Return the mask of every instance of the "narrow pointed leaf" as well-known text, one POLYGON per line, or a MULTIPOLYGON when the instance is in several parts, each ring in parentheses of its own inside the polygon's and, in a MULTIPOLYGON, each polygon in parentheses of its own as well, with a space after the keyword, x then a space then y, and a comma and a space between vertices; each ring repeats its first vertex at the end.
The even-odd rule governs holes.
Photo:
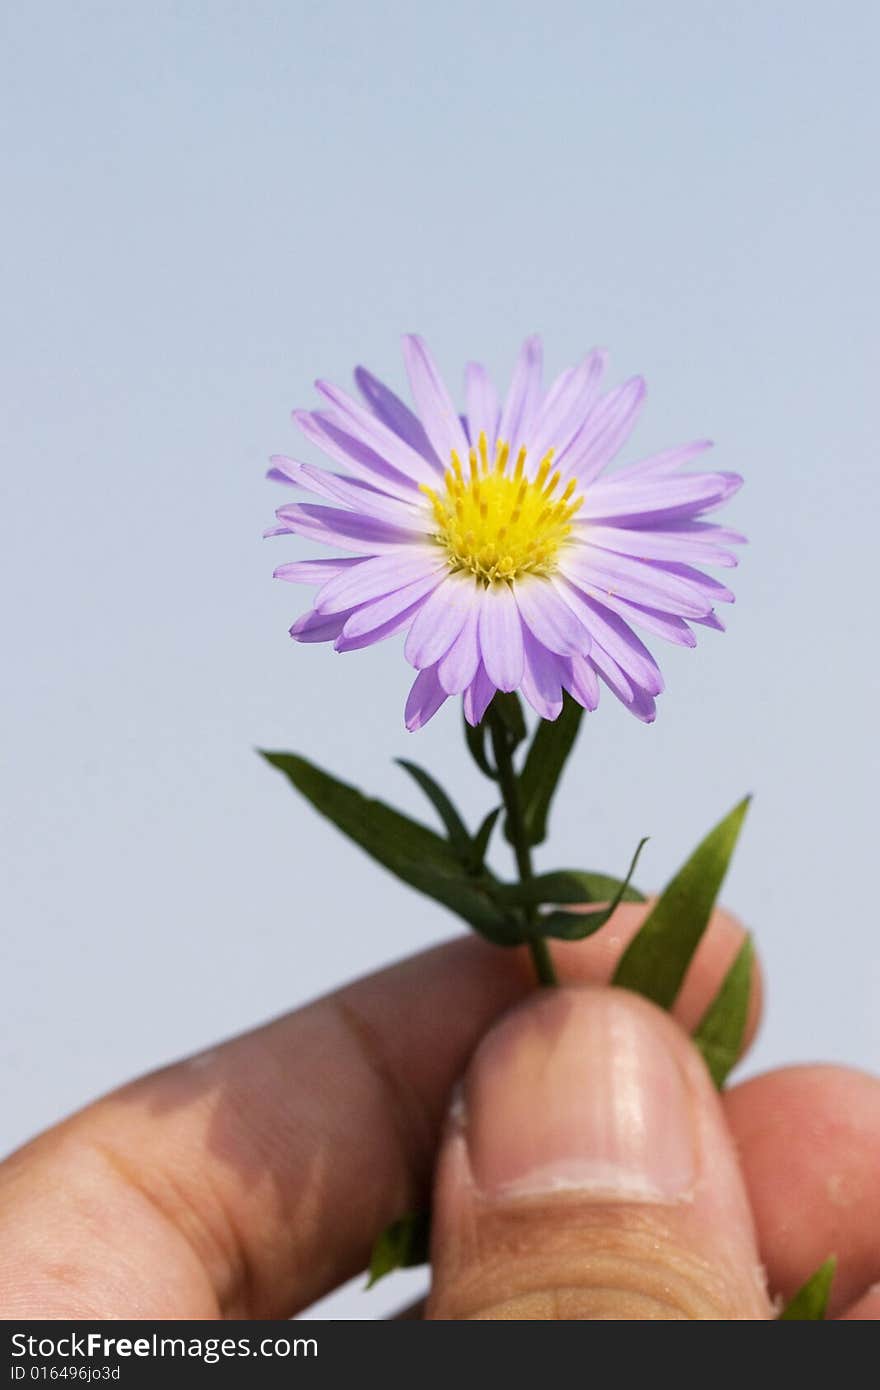
POLYGON ((832 1256, 824 1262, 798 1291, 779 1315, 779 1320, 822 1320, 826 1318, 831 1289, 836 1268, 836 1258, 832 1256))
POLYGON ((314 807, 371 856, 400 879, 446 906, 491 940, 506 945, 521 940, 515 920, 493 903, 472 876, 464 871, 450 843, 429 829, 378 800, 366 798, 359 790, 335 778, 296 754, 262 753, 268 762, 282 772, 314 807))
POLYGON ((368 798, 358 789, 334 777, 299 755, 279 752, 262 752, 263 757, 286 776, 313 806, 380 863, 394 871, 397 860, 404 858, 416 860, 423 859, 454 872, 457 867, 455 854, 448 842, 427 827, 376 799, 368 798))
POLYGON ((704 1014, 693 1035, 694 1041, 702 1054, 716 1085, 720 1090, 741 1053, 746 1027, 750 995, 754 952, 751 938, 747 936, 727 972, 715 997, 704 1014))
POLYGON ((429 773, 418 765, 405 759, 396 759, 397 763, 413 778, 432 803, 447 831, 450 842, 460 858, 467 861, 471 855, 472 841, 470 834, 448 795, 429 773))
MULTIPOLYGON (((502 905, 525 907, 551 905, 608 903, 620 889, 624 881, 609 875, 578 870, 557 870, 540 875, 524 883, 492 884, 491 894, 502 905)), ((622 901, 645 902, 644 895, 631 884, 625 887, 622 901)))
POLYGON ((585 871, 578 874, 590 896, 586 901, 600 903, 610 902, 624 883, 624 891, 620 901, 642 903, 646 901, 645 895, 631 883, 627 885, 625 881, 609 875, 597 872, 585 871))
POLYGON ((428 1261, 430 1229, 430 1214, 424 1211, 409 1214, 391 1224, 379 1235, 372 1248, 366 1288, 370 1289, 380 1280, 394 1270, 424 1264, 428 1261))
POLYGON ((748 796, 732 810, 726 818, 709 833, 666 888, 649 913, 645 922, 624 953, 613 978, 613 984, 641 993, 666 1009, 670 1008, 676 998, 693 955, 708 924, 711 912, 727 870, 749 803, 748 796))
POLYGON ((595 933, 608 922, 623 899, 647 839, 643 838, 639 843, 634 854, 625 878, 619 882, 617 890, 607 907, 593 912, 579 913, 554 912, 538 918, 537 930, 539 935, 568 940, 579 940, 595 933))
POLYGON ((482 772, 489 778, 497 781, 497 770, 489 761, 486 749, 488 733, 488 724, 485 716, 478 725, 472 726, 464 719, 464 728, 466 744, 474 761, 482 772))
POLYGON ((482 822, 473 840, 471 851, 471 863, 473 872, 478 873, 483 870, 486 856, 494 827, 503 808, 499 806, 490 811, 482 822))
POLYGON ((524 938, 522 926, 511 912, 504 912, 488 896, 483 886, 471 875, 461 869, 455 874, 446 873, 431 866, 413 861, 403 861, 393 869, 397 876, 457 914, 479 933, 497 945, 512 946, 520 944, 524 938))
MULTIPOLYGON (((540 720, 530 746, 519 780, 527 834, 531 845, 539 844, 546 838, 549 809, 563 769, 574 745, 580 726, 583 713, 582 707, 565 692, 561 713, 555 721, 540 720)), ((505 827, 508 840, 510 835, 505 827)))

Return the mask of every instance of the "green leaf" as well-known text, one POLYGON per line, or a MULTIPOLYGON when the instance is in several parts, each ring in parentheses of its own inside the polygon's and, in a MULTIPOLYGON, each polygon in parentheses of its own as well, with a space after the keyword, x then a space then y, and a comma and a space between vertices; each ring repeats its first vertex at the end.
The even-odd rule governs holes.
POLYGON ((836 1269, 836 1258, 832 1256, 825 1261, 797 1292, 779 1315, 779 1320, 822 1320, 826 1318, 832 1283, 836 1269))
POLYGON ((366 798, 359 790, 335 778, 296 754, 263 752, 268 763, 280 770, 314 807, 371 856, 400 879, 457 913, 480 933, 501 945, 517 944, 522 938, 518 925, 495 905, 473 877, 464 872, 450 843, 426 827, 379 801, 366 798))
POLYGON ((470 859, 472 851, 472 838, 457 810, 448 795, 429 773, 418 765, 405 759, 396 759, 397 763, 413 778, 432 803, 447 831, 449 839, 459 858, 466 861, 470 859))
POLYGON ((727 870, 750 800, 747 796, 708 834, 657 900, 643 925, 622 956, 613 979, 614 984, 641 993, 666 1009, 671 1007, 678 993, 690 962, 708 924, 711 912, 727 870))
POLYGON ((483 870, 486 856, 491 836, 503 807, 499 806, 488 813, 482 822, 473 840, 471 850, 471 864, 473 872, 478 873, 483 870))
POLYGON ((751 938, 747 936, 724 978, 718 992, 701 1019, 693 1035, 693 1040, 703 1055, 716 1086, 721 1089, 729 1073, 740 1056, 746 1028, 750 995, 754 951, 751 938))
POLYGON ((497 781, 498 776, 497 771, 488 759, 486 749, 486 742, 489 732, 488 722, 485 716, 478 725, 472 727, 466 719, 463 720, 466 743, 472 757, 479 768, 487 777, 497 781))
POLYGON ((511 914, 502 912, 486 894, 486 887, 471 875, 460 871, 454 876, 414 861, 404 861, 393 869, 397 876, 457 914, 479 933, 495 944, 503 946, 514 946, 522 943, 525 938, 523 925, 511 914))
MULTIPOLYGON (((548 905, 606 903, 614 897, 624 881, 605 874, 576 870, 557 870, 540 875, 523 883, 505 883, 493 884, 490 891, 497 902, 506 906, 526 907, 548 905)), ((623 901, 645 902, 644 894, 630 884, 624 889, 623 901)))
POLYGON ((553 912, 538 918, 537 929, 538 935, 568 940, 579 940, 595 933, 608 922, 625 896, 647 838, 642 838, 634 854, 625 879, 619 882, 617 890, 608 906, 596 912, 580 913, 553 912))
MULTIPOLYGON (((601 903, 610 901, 621 887, 622 880, 602 873, 586 871, 580 874, 585 888, 590 894, 588 901, 601 903)), ((646 901, 645 895, 631 883, 625 887, 621 901, 642 903, 646 901)))
MULTIPOLYGON (((542 842, 546 838, 549 809, 562 771, 576 740, 584 709, 566 692, 563 697, 563 709, 555 721, 540 720, 533 738, 519 780, 525 823, 529 844, 533 846, 542 842)), ((506 826, 505 833, 510 841, 510 835, 506 826)))
POLYGON ((429 1255, 430 1215, 427 1211, 409 1214, 394 1222, 381 1233, 374 1243, 371 1254, 366 1288, 370 1289, 381 1279, 396 1269, 410 1267, 426 1263, 429 1255))
POLYGON ((367 798, 356 788, 337 779, 298 754, 260 751, 265 759, 288 777, 291 782, 318 810, 380 863, 394 871, 399 858, 424 859, 455 872, 458 860, 448 842, 429 828, 378 800, 367 798))

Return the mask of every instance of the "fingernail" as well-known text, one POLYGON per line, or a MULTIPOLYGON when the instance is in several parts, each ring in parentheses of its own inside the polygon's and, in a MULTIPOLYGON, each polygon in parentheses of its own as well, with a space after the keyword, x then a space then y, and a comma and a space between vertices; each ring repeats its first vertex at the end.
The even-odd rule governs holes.
POLYGON ((465 1130, 472 1177, 485 1196, 537 1195, 554 1191, 587 1190, 622 1200, 670 1201, 690 1193, 696 1176, 696 1138, 687 1085, 666 1029, 634 1000, 621 993, 596 990, 561 989, 544 991, 507 1018, 484 1039, 472 1062, 465 1089, 465 1130))

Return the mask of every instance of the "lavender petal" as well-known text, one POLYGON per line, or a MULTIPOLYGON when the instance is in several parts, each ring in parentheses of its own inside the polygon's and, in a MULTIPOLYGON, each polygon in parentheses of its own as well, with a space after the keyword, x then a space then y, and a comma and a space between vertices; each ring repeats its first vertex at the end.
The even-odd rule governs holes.
POLYGON ((362 366, 355 368, 355 381, 362 395, 376 416, 406 443, 435 466, 439 461, 419 419, 402 400, 383 383, 362 366))
POLYGON ((739 561, 733 553, 698 535, 689 535, 682 531, 665 531, 648 527, 639 529, 616 527, 592 522, 585 531, 591 545, 616 553, 651 560, 683 560, 695 564, 715 565, 724 568, 735 567, 739 561))
POLYGON ((481 433, 485 434, 489 447, 493 449, 498 436, 498 427, 500 415, 498 395, 485 367, 478 363, 468 363, 465 370, 465 399, 470 439, 476 443, 481 433))
POLYGON ((664 688, 662 674, 648 649, 619 615, 562 579, 559 583, 561 595, 572 608, 594 639, 615 662, 629 680, 642 686, 651 694, 659 694, 664 688))
POLYGON ((322 585, 332 578, 361 563, 364 556, 320 558, 282 564, 275 569, 272 577, 294 583, 313 584, 322 585))
POLYGON ((620 481, 651 477, 658 477, 676 472, 704 452, 713 447, 712 440, 702 439, 668 449, 631 464, 616 471, 613 476, 616 481, 620 481))
POLYGON ((346 640, 360 637, 385 624, 405 610, 411 612, 411 617, 415 616, 424 601, 442 581, 442 573, 432 572, 370 602, 361 603, 353 609, 343 632, 346 640))
POLYGON ((735 603, 735 595, 729 588, 718 580, 686 564, 668 561, 659 561, 654 563, 653 569, 675 578, 677 582, 687 586, 710 606, 717 602, 735 603))
POLYGON ((401 472, 361 440, 343 428, 328 412, 296 410, 292 414, 293 419, 307 439, 331 459, 369 484, 381 487, 385 491, 403 500, 412 501, 420 498, 418 482, 436 482, 436 475, 423 464, 424 476, 417 479, 401 472))
POLYGON ((673 644, 692 648, 696 646, 696 638, 687 622, 682 618, 637 604, 621 598, 585 586, 583 591, 617 613, 628 622, 636 625, 673 644))
POLYGON ((520 445, 529 437, 541 401, 541 381, 543 354, 541 340, 537 334, 525 339, 514 367, 510 384, 501 414, 498 436, 509 444, 514 458, 520 445))
MULTIPOLYGON (((357 610, 348 618, 342 631, 334 643, 335 651, 342 653, 358 650, 374 645, 406 629, 420 608, 420 598, 380 621, 376 620, 379 604, 367 605, 357 610)), ((393 597, 397 604, 412 596, 401 591, 393 597)), ((389 611, 394 606, 389 598, 386 607, 389 611)))
POLYGON ((579 521, 632 518, 638 521, 652 513, 659 517, 684 517, 721 504, 742 484, 738 475, 726 473, 709 474, 681 474, 670 477, 638 479, 621 482, 613 475, 593 485, 586 493, 584 506, 578 516, 579 521))
POLYGON ((479 606, 479 592, 474 578, 469 573, 454 573, 447 576, 427 601, 410 629, 405 646, 405 658, 414 666, 420 669, 435 665, 449 650, 460 634, 469 615, 479 606))
POLYGON ((569 692, 586 710, 593 711, 599 706, 599 685, 595 667, 588 658, 577 657, 570 660, 568 677, 564 683, 569 692))
POLYGON ((316 611, 329 613, 375 601, 399 590, 410 583, 438 574, 445 568, 445 560, 438 548, 409 546, 403 553, 397 551, 367 558, 358 565, 328 580, 318 593, 314 602, 316 611))
POLYGON ((467 458, 468 443, 455 408, 440 374, 423 340, 418 335, 405 335, 403 341, 404 360, 414 401, 426 433, 437 455, 444 467, 448 466, 453 450, 463 462, 467 458))
POLYGON ((478 635, 483 664, 490 679, 499 690, 510 692, 517 688, 522 678, 524 660, 522 623, 512 590, 508 584, 495 583, 482 591, 478 635))
POLYGON ((524 634, 524 666, 521 688, 522 694, 541 719, 555 720, 561 712, 563 701, 563 683, 568 677, 569 665, 562 657, 545 647, 527 630, 524 634))
POLYGON ((568 369, 560 374, 551 385, 538 412, 528 445, 533 460, 539 461, 551 446, 558 460, 581 428, 598 401, 607 356, 602 350, 593 350, 578 367, 568 369))
POLYGON ((577 475, 583 487, 590 485, 621 449, 634 428, 646 394, 646 385, 642 378, 634 377, 606 395, 586 419, 583 426, 559 460, 569 472, 577 475))
POLYGON ((590 633, 548 578, 531 577, 515 583, 514 594, 521 617, 539 643, 550 650, 564 656, 588 654, 590 644, 590 633))
POLYGON ((481 720, 496 691, 496 687, 488 675, 485 668, 481 663, 473 680, 463 694, 463 708, 465 717, 471 726, 476 726, 481 720))
POLYGON ((369 483, 358 479, 345 477, 284 456, 276 455, 272 460, 279 472, 283 471, 286 480, 314 494, 338 503, 345 507, 389 522, 393 525, 416 529, 428 534, 436 528, 422 497, 415 495, 407 501, 391 496, 369 483))
POLYGON ((437 665, 438 678, 449 695, 460 694, 475 678, 480 662, 480 655, 478 637, 479 605, 475 604, 467 616, 459 635, 437 665))
POLYGON ((419 672, 411 689, 405 708, 405 726, 411 732, 422 728, 433 716, 445 702, 447 698, 446 692, 441 687, 434 669, 428 668, 419 672))
POLYGON ((334 640, 341 632, 349 613, 342 613, 330 615, 320 614, 312 610, 302 615, 292 626, 289 631, 291 637, 302 643, 313 643, 334 640))
POLYGON ((361 551, 366 550, 375 554, 399 550, 413 545, 424 546, 424 534, 419 531, 404 529, 373 518, 315 504, 303 503, 280 507, 275 515, 291 531, 304 537, 346 550, 361 551))
POLYGON ((362 406, 346 393, 330 383, 320 380, 316 384, 317 389, 332 405, 347 430, 369 448, 376 452, 402 474, 421 483, 434 483, 440 471, 439 465, 434 466, 383 423, 370 410, 362 406))
POLYGON ((586 545, 567 548, 558 564, 559 572, 579 587, 583 582, 596 589, 687 618, 699 617, 711 610, 712 603, 694 588, 659 565, 611 554, 586 545))
POLYGON ((612 657, 605 651, 598 642, 594 642, 588 661, 592 664, 599 676, 624 705, 630 705, 635 697, 635 693, 631 684, 612 657))

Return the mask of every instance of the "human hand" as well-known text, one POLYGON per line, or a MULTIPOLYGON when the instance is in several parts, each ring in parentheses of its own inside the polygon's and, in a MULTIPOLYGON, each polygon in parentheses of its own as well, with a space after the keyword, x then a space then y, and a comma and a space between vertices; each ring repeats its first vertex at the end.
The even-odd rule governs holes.
MULTIPOLYGON (((831 1252, 838 1256, 832 1316, 880 1318, 880 1151, 880 1082, 860 1072, 829 1066, 784 1069, 734 1087, 719 1099, 683 1030, 642 999, 602 987, 645 910, 626 906, 602 934, 556 952, 561 977, 582 987, 535 992, 520 957, 465 938, 401 963, 262 1028, 116 1091, 37 1139, 0 1165, 0 1315, 9 1318, 286 1318, 365 1267, 373 1238, 393 1219, 426 1203, 442 1132, 433 1201, 433 1287, 427 1316, 443 1318, 772 1318, 761 1269, 772 1293, 788 1297, 831 1252), (466 1075, 445 1123, 451 1088, 466 1075)), ((699 1019, 738 946, 742 933, 729 918, 715 914, 674 1012, 686 1029, 699 1019)), ((750 1036, 760 1006, 754 989, 750 1036)))

